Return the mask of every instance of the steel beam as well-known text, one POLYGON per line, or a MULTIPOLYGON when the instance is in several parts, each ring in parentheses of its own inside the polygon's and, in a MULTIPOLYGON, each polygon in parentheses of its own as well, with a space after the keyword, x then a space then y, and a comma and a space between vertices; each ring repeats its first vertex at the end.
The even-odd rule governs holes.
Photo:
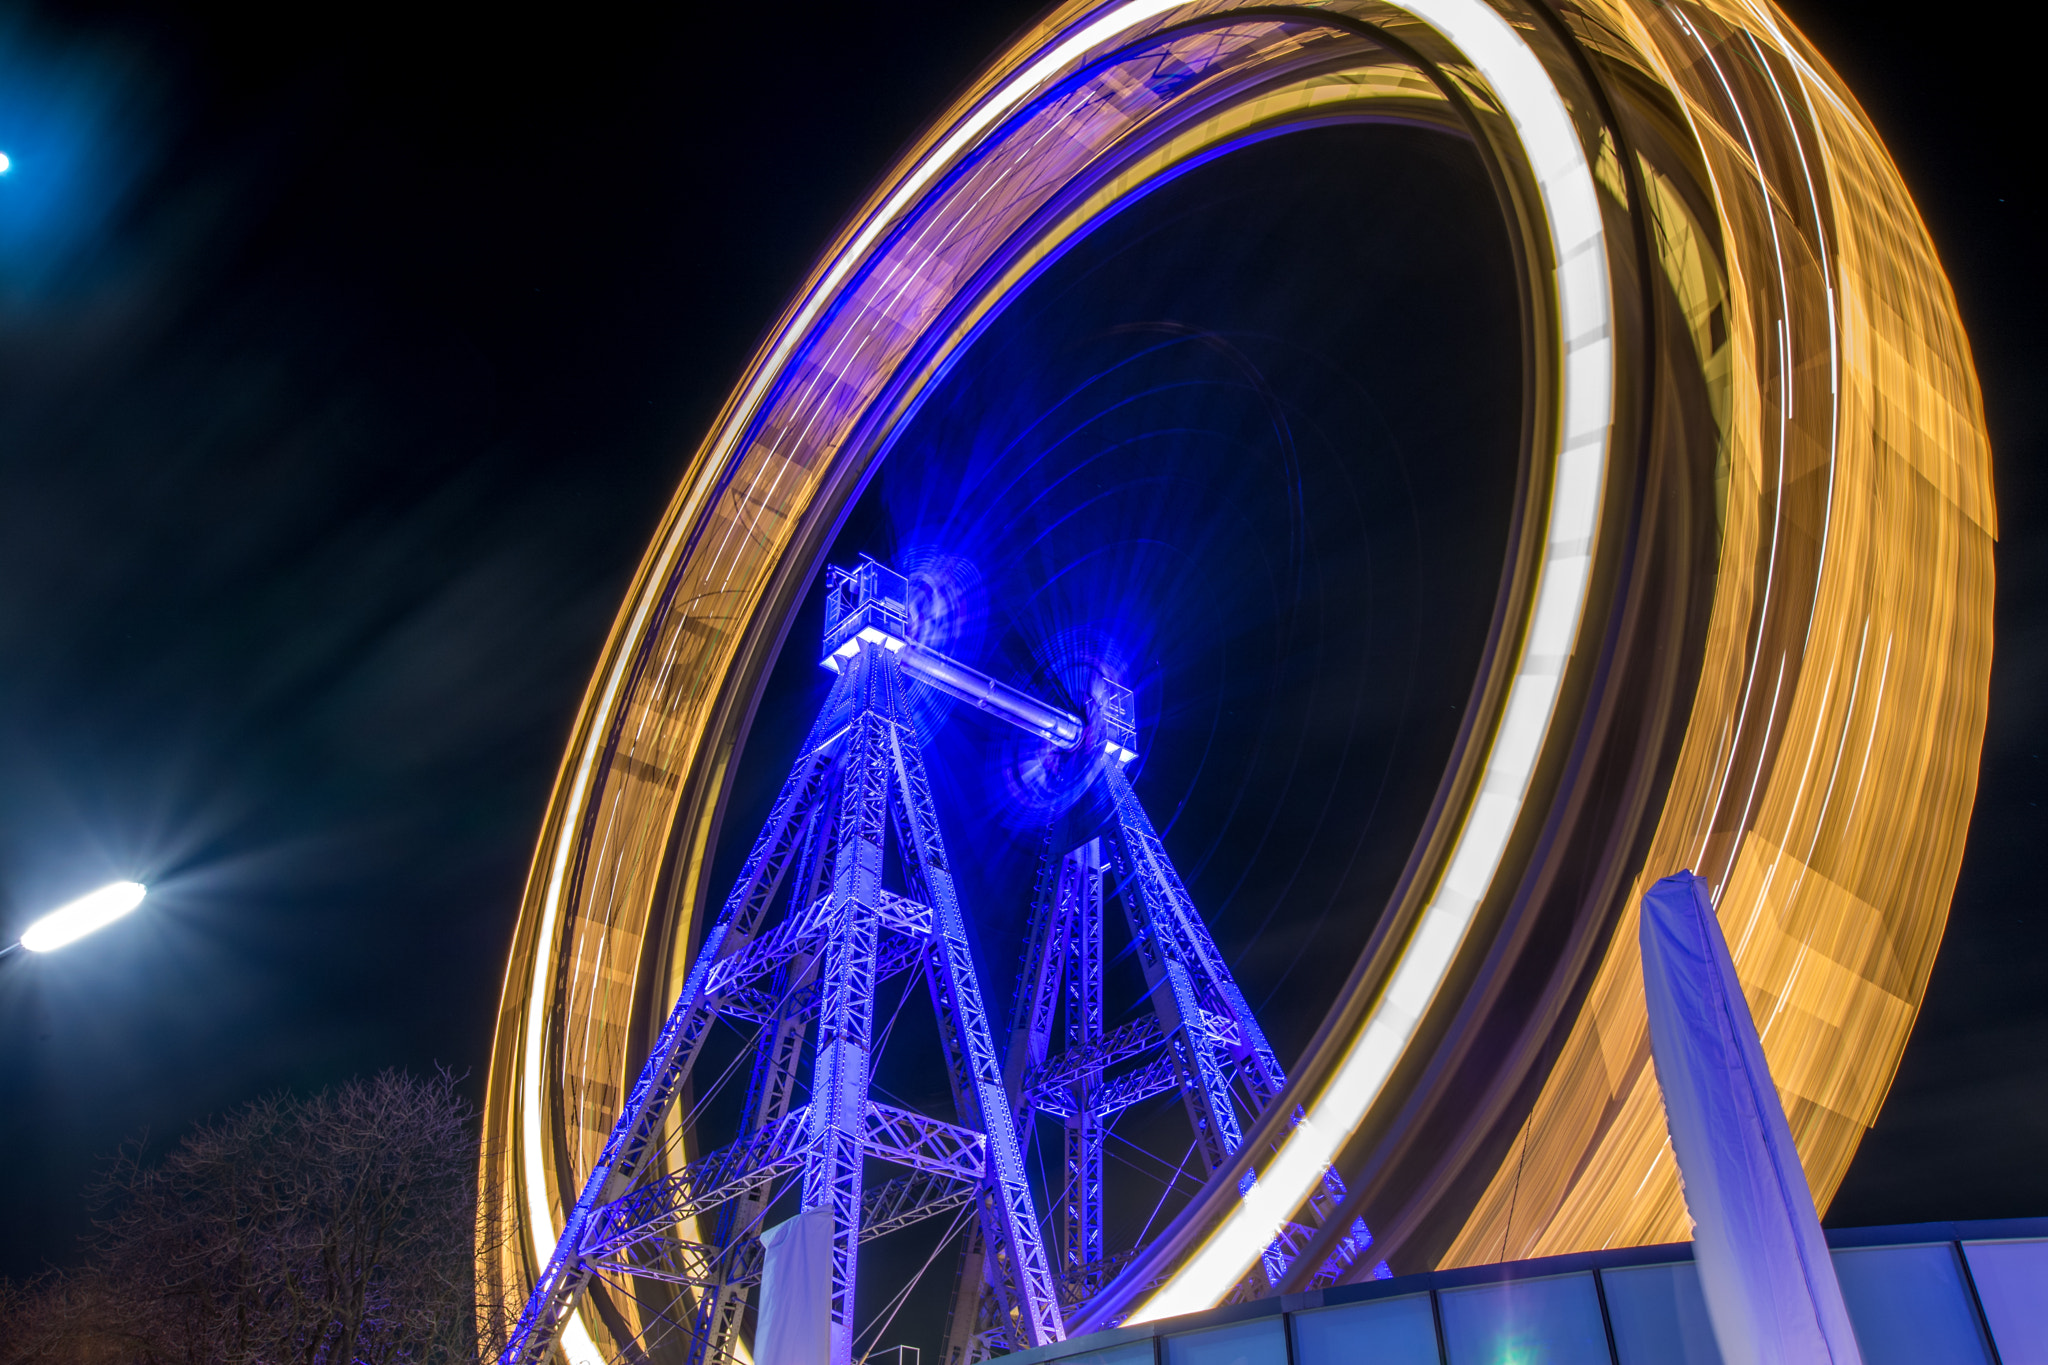
MULTIPOLYGON (((926 977, 940 1018, 955 1102, 965 1123, 987 1134, 989 1170, 982 1197, 992 1281, 1004 1296, 1018 1346, 1035 1346, 1064 1339, 1064 1328, 1015 1129, 1011 1097, 1006 1094, 929 783, 915 732, 899 720, 891 727, 900 821, 910 836, 902 850, 906 867, 922 883, 935 920, 926 977)), ((892 667, 881 671, 893 704, 901 684, 892 667)))
POLYGON ((878 925, 875 907, 882 889, 893 727, 888 698, 891 670, 881 649, 869 645, 858 651, 843 674, 854 686, 855 706, 843 761, 832 898, 835 914, 823 952, 807 1156, 804 1168, 802 1209, 829 1209, 833 1225, 830 1297, 830 1365, 849 1365, 854 1339, 858 1245, 866 1138, 878 925))
MULTIPOLYGON (((1093 839, 1063 857, 1058 896, 1069 924, 1065 1030, 1066 1058, 1091 1057, 1106 1053, 1104 1021, 1104 866, 1100 839, 1093 839)), ((1108 1117, 1100 1102, 1103 1063, 1078 1066, 1071 1079, 1072 1111, 1063 1119, 1063 1268, 1070 1271, 1102 1259, 1105 1213, 1104 1164, 1108 1117)))

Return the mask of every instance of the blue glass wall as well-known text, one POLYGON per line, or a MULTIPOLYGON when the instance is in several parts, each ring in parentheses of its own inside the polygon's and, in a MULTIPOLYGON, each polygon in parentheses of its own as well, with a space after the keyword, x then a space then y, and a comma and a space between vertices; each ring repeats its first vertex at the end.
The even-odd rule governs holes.
POLYGON ((1600 1274, 1619 1365, 1723 1365, 1712 1331, 1696 1267, 1689 1261, 1609 1269, 1600 1274))
POLYGON ((1917 1365, 1936 1360, 1960 1365, 1992 1365, 1963 1270, 1958 1248, 1951 1242, 1912 1246, 1875 1247, 1834 1252, 1836 1274, 1856 1332, 1865 1365, 1917 1365))
POLYGON ((1965 1258, 1990 1331, 1997 1342, 2002 1365, 2048 1365, 2048 1236, 2023 1239, 1962 1242, 1965 1258))
POLYGON ((1375 1365, 1439 1365, 1440 1357, 1435 1314, 1431 1296, 1426 1291, 1291 1314, 1296 1353, 1295 1365, 1348 1365, 1367 1358, 1375 1365), (1361 1343, 1369 1343, 1369 1349, 1361 1356, 1361 1343))
POLYGON ((1561 1276, 1513 1280, 1446 1290, 1438 1295, 1448 1365, 1610 1365, 1608 1343, 1594 1274, 1584 1272, 1561 1276))
MULTIPOLYGON (((1688 1243, 1437 1272, 1286 1296, 1003 1356, 1004 1365, 1530 1365, 1722 1365, 1688 1243)), ((2048 1218, 1828 1232, 1837 1274, 1866 1365, 2048 1365, 2048 1218)))
POLYGON ((1166 1365, 1289 1365, 1286 1338, 1286 1325, 1280 1317, 1268 1317, 1164 1338, 1166 1365))

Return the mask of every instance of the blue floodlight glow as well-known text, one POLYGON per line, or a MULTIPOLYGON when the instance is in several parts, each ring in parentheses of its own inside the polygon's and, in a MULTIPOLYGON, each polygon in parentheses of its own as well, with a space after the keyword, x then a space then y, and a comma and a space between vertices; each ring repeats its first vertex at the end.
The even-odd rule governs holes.
POLYGON ((162 84, 136 52, 32 25, 0 21, 0 136, 7 150, 0 157, 0 173, 8 182, 6 213, 0 215, 0 303, 10 306, 51 299, 95 284, 121 253, 108 251, 121 227, 122 211, 142 184, 169 122, 162 104, 162 84), (16 163, 25 168, 20 178, 11 174, 16 163))
POLYGON ((122 881, 102 887, 47 914, 35 921, 21 937, 20 946, 34 952, 48 952, 65 946, 123 917, 140 905, 147 890, 141 883, 122 881))

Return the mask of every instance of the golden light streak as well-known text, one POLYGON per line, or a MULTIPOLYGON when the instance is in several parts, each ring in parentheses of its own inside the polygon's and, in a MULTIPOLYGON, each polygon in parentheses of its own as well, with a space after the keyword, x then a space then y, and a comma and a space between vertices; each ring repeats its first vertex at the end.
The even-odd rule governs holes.
POLYGON ((1559 94, 1536 58, 1497 13, 1478 0, 1399 0, 1400 7, 1426 21, 1475 66, 1513 121, 1543 197, 1557 296, 1560 363, 1558 448, 1552 460, 1546 550, 1515 676, 1481 779, 1481 790, 1456 835, 1446 869, 1410 939, 1400 947, 1389 985, 1367 1014, 1349 1054, 1236 1209, 1164 1285, 1139 1305, 1128 1321, 1141 1322, 1212 1308, 1241 1279, 1306 1197, 1380 1097, 1452 968, 1522 813, 1541 747, 1550 735, 1564 665, 1578 647, 1608 457, 1614 360, 1605 236, 1592 171, 1559 94))
MULTIPOLYGON (((1641 881, 1512 1161, 1503 1164, 1443 1262, 1461 1264, 1689 1237, 1675 1169, 1656 1160, 1663 1138, 1660 1100, 1649 1062, 1633 903, 1649 879, 1690 862, 1709 874, 1818 1205, 1825 1209, 1888 1089, 1927 982, 1954 883, 1976 782, 1990 661, 1994 511, 1981 399, 1951 292, 1906 189, 1869 124, 1825 65, 1775 10, 1752 4, 1688 5, 1676 25, 1611 3, 1597 8, 1639 36, 1700 136, 1733 289, 1747 297, 1728 349, 1740 391, 1734 433, 1741 488, 1730 493, 1714 622, 1689 734, 1641 881), (1823 472, 1828 483, 1809 617, 1795 648, 1800 663, 1775 741, 1778 761, 1751 774, 1756 798, 1724 805, 1734 746, 1720 737, 1731 713, 1742 714, 1735 675, 1760 663, 1750 583, 1772 485, 1823 472), (1707 60, 1739 37, 1782 125, 1806 123, 1790 157, 1766 164, 1731 116, 1726 64, 1707 60), (1758 402, 1786 313, 1818 317, 1809 381, 1774 414, 1758 402), (1805 464, 1762 479, 1764 450, 1808 451, 1805 464), (1780 235, 1794 237, 1814 265, 1790 265, 1780 235)), ((1667 233, 1661 253, 1666 272, 1690 270, 1667 233)))
MULTIPOLYGON (((1992 501, 1981 402, 1951 293, 1897 172, 1841 83, 1774 8, 1741 0, 1587 0, 1548 18, 1514 0, 1341 0, 1286 19, 1217 0, 1068 4, 1014 43, 881 182, 793 299, 686 472, 607 641, 552 794, 508 968, 486 1110, 485 1212, 520 1232, 479 1267, 491 1295, 523 1298, 685 967, 720 792, 777 615, 789 610, 840 504, 924 387, 1010 296, 1116 206, 1208 155, 1263 133, 1364 113, 1461 129, 1494 159, 1525 255, 1538 388, 1531 396, 1531 541, 1512 550, 1508 632, 1475 689, 1475 738, 1446 774, 1443 816, 1417 843, 1425 880, 1403 895, 1290 1092, 1315 1117, 1263 1158, 1253 1205, 1224 1188, 1186 1213, 1156 1251, 1171 1288, 1147 1313, 1207 1305, 1236 1278, 1245 1226, 1279 1220, 1354 1130, 1391 1153, 1407 1138, 1388 1121, 1418 1050, 1453 1046, 1446 1015, 1498 933, 1542 819, 1579 799, 1556 755, 1614 704, 1585 683, 1580 614, 1620 612, 1630 590, 1612 517, 1599 522, 1607 457, 1587 458, 1619 394, 1644 432, 1667 391, 1697 394, 1699 419, 1642 443, 1647 464, 1623 482, 1693 477, 1654 461, 1695 459, 1718 553, 1660 784, 1635 796, 1647 832, 1606 900, 1583 907, 1585 991, 1531 1105, 1501 1107, 1447 1160, 1478 1164, 1477 1197, 1418 1193, 1383 1236, 1446 1265, 1683 1236, 1683 1215, 1648 1057, 1632 909, 1643 885, 1685 864, 1710 877, 1814 1186, 1824 1205, 1890 1082, 1938 944, 1974 787, 1990 652, 1992 501), (1182 94, 1160 92, 1142 71, 1160 52, 1205 75, 1182 94), (1647 300, 1610 319, 1607 292, 1624 279, 1647 300), (1667 311, 1676 347, 1647 343, 1667 311)), ((566 1341, 577 1365, 616 1346, 588 1313, 566 1341)), ((673 1121, 671 1158, 688 1154, 687 1126, 673 1121)), ((1385 1205, 1407 1192, 1357 1186, 1385 1205)))

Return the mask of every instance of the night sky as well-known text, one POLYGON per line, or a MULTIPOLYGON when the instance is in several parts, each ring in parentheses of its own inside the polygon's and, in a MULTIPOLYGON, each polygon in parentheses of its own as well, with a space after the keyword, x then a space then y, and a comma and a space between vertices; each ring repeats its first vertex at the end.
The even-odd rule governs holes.
MULTIPOLYGON (((566 730, 621 593, 683 464, 762 332, 846 211, 897 149, 1037 6, 937 4, 552 12, 86 6, 0 11, 0 294, 0 931, 9 941, 40 911, 116 876, 152 885, 145 911, 65 954, 0 961, 0 1275, 74 1260, 94 1163, 138 1129, 161 1137, 277 1086, 307 1089, 387 1066, 454 1066, 479 1096, 513 912, 566 730)), ((1947 939, 1898 1082, 1829 1216, 1838 1225, 2048 1214, 2048 920, 2034 892, 2033 860, 2048 843, 2048 589, 2042 156, 2014 150, 2037 97, 2040 18, 2011 18, 1991 37, 1930 26, 1924 6, 1801 3, 1791 9, 1863 99, 1913 186, 1959 293, 1987 395, 2000 498, 1998 643, 1982 785, 1947 939)))

